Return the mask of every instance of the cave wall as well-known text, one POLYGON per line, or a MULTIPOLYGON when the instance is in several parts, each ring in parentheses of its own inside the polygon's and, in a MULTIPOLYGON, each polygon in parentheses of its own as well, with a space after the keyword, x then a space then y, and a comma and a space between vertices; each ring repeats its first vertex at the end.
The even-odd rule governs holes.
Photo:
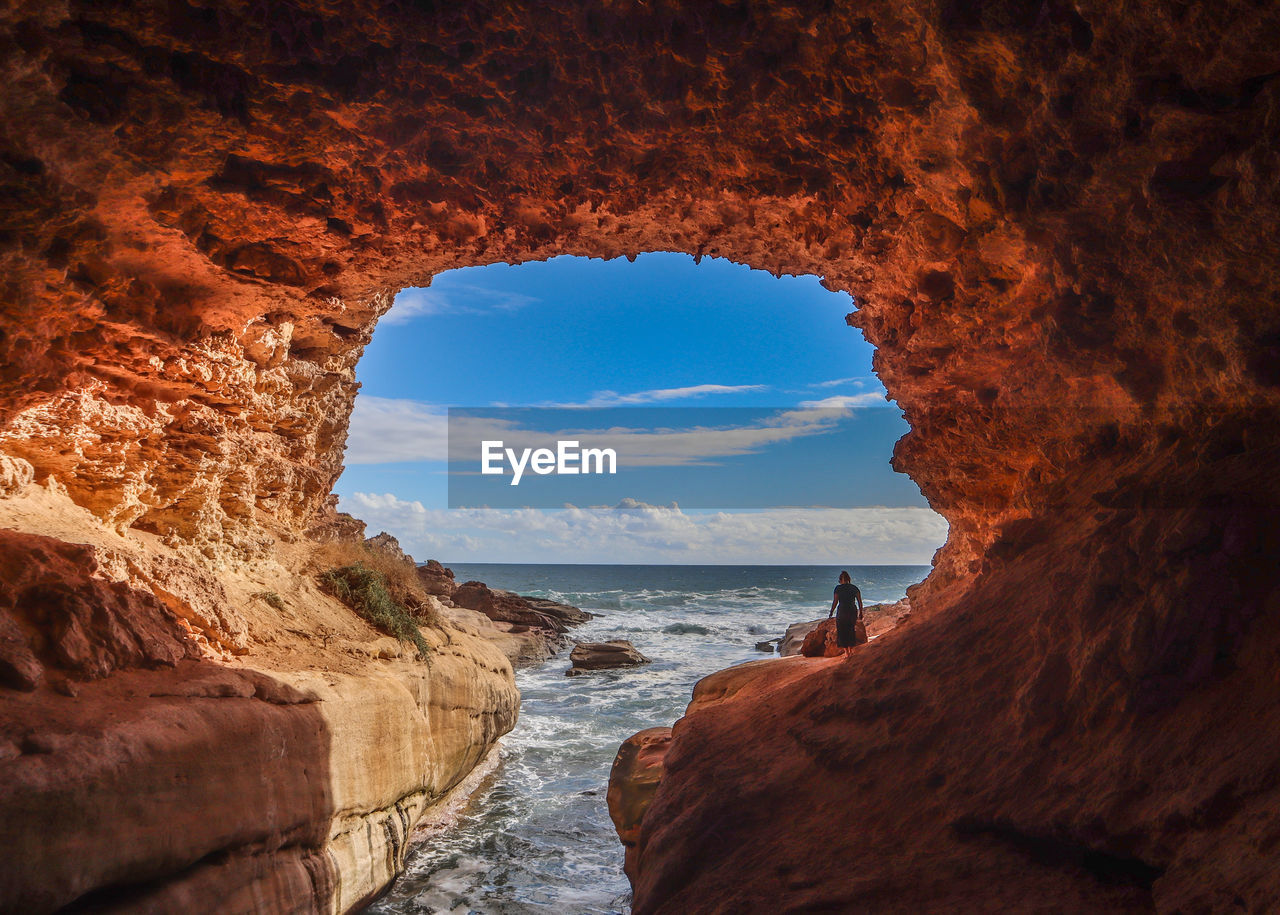
MULTIPOLYGON (((1029 722, 1070 710, 1053 739, 1020 724, 1011 745, 1100 744, 1103 724, 1135 740, 1153 709, 1166 714, 1236 676, 1263 691, 1276 612, 1271 594, 1280 344, 1275 251, 1280 12, 1275 3, 1020 3, 696 4, 193 2, 7 4, 0 13, 5 91, 0 97, 0 440, 5 490, 50 485, 114 526, 156 535, 215 564, 259 558, 327 522, 362 348, 396 290, 451 267, 575 254, 609 257, 659 249, 726 257, 775 272, 817 273, 858 303, 848 320, 878 347, 875 368, 913 427, 893 458, 951 524, 950 538, 913 602, 940 644, 970 647, 979 616, 1014 644, 964 664, 948 691, 987 682, 990 720, 1029 722)), ((659 810, 698 795, 691 774, 658 789, 659 810)), ((642 879, 638 908, 663 896, 679 879, 642 879)), ((1061 815, 1077 840, 1090 810, 1061 815)))

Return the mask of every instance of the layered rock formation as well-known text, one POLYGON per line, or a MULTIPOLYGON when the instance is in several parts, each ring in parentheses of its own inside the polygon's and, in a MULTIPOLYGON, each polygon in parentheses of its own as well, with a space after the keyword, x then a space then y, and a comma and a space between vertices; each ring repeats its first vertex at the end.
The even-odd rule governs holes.
POLYGON ((401 869, 414 825, 479 763, 517 718, 518 698, 509 664, 497 646, 455 627, 424 627, 425 655, 376 631, 316 588, 313 544, 283 545, 271 561, 210 573, 190 555, 137 532, 118 533, 55 491, 34 485, 0 502, 0 683, 0 819, 5 823, 5 866, 0 873, 0 909, 40 913, 73 903, 103 911, 350 911, 381 890, 401 869))
POLYGON ((565 676, 578 676, 596 671, 631 667, 651 663, 650 659, 641 654, 629 640, 611 640, 604 642, 577 643, 570 653, 571 667, 565 672, 565 676))
MULTIPOLYGON (((805 660, 751 684, 677 725, 654 800, 635 839, 636 912, 692 912, 787 891, 796 906, 876 908, 1029 905, 1269 908, 1280 890, 1267 852, 1280 835, 1274 790, 1280 703, 1274 562, 1280 339, 1276 261, 1280 16, 1274 3, 879 2, 848 6, 717 4, 196 4, 141 2, 3 8, 0 113, 0 492, 60 500, 59 522, 35 513, 8 526, 74 544, 123 535, 204 575, 238 576, 343 530, 330 505, 362 347, 395 290, 453 266, 571 254, 613 256, 660 249, 727 257, 775 272, 813 272, 856 298, 849 321, 877 346, 876 369, 913 427, 894 455, 951 525, 932 576, 912 593, 914 622, 861 649, 857 665, 805 660), (792 722, 787 743, 751 741, 745 722, 792 722), (784 813, 750 798, 795 797, 784 813), (870 865, 849 879, 850 852, 870 865)), ((74 649, 30 606, 3 633, 7 710, 54 700, 52 680, 127 663, 215 664, 165 657, 188 648, 151 637, 162 608, 104 579, 67 611, 86 643, 74 649)), ((126 866, 73 880, 44 859, 29 863, 45 904, 107 882, 154 881, 227 843, 223 835, 169 859, 138 829, 126 866)), ((302 833, 261 823, 227 833, 244 849, 274 848, 301 863, 270 878, 329 886, 307 863, 335 802, 321 798, 302 833)), ((316 627, 301 614, 290 636, 247 594, 248 666, 269 647, 257 629, 307 653, 316 627)), ((220 658, 236 645, 231 619, 168 605, 220 658)), ((100 576, 71 548, 33 541, 68 583, 100 576)), ((275 715, 272 702, 232 696, 210 701, 275 715)), ((335 629, 357 625, 318 596, 335 629)), ((46 828, 31 810, 13 822, 46 828)))
POLYGON ((498 645, 514 666, 526 665, 542 661, 553 656, 568 644, 567 633, 570 628, 590 620, 593 615, 567 604, 542 598, 524 596, 500 589, 492 589, 482 582, 472 581, 454 586, 452 570, 439 568, 443 571, 421 567, 418 574, 432 584, 448 581, 448 596, 442 596, 442 613, 457 623, 474 627, 477 633, 498 645))

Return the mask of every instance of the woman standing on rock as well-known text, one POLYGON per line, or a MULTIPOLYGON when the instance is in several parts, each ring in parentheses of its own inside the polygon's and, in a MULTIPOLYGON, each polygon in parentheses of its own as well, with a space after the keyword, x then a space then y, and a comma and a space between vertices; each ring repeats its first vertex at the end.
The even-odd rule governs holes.
POLYGON ((846 658, 851 652, 853 647, 863 641, 858 638, 857 624, 864 614, 863 603, 859 589, 851 583, 851 577, 847 571, 842 571, 839 576, 839 582, 835 588, 829 616, 836 614, 837 647, 843 648, 846 658))

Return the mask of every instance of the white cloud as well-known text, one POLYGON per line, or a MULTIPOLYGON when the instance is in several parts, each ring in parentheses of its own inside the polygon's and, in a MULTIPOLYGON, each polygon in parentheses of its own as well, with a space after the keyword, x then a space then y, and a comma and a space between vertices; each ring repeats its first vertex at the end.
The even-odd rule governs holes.
POLYGON ((448 440, 447 417, 443 407, 409 400, 360 395, 356 399, 350 424, 345 457, 346 465, 375 464, 408 461, 445 461, 448 455, 447 444, 448 440))
POLYGON ((430 287, 412 287, 402 290, 396 297, 392 308, 382 319, 382 324, 393 325, 406 324, 419 317, 447 314, 483 314, 495 312, 510 312, 540 301, 537 297, 468 284, 453 283, 443 280, 430 287))
MULTIPOLYGON (((578 438, 586 448, 613 448, 626 466, 684 466, 753 453, 774 444, 829 431, 858 407, 887 404, 879 392, 871 391, 803 402, 797 408, 779 411, 744 424, 710 424, 681 428, 643 428, 591 425, 554 430, 523 428, 514 419, 455 415, 452 422, 455 461, 478 460, 480 441, 497 440, 516 450, 547 447, 550 440, 578 438)), ((447 461, 450 424, 443 406, 408 400, 360 395, 356 400, 347 443, 346 464, 363 465, 411 461, 447 461)), ((714 420, 716 413, 698 412, 693 418, 714 420)), ((624 415, 620 412, 605 414, 604 419, 615 422, 624 415)), ((701 384, 698 389, 728 387, 701 384)), ((672 411, 672 421, 682 418, 678 412, 672 411)))
POLYGON ((598 391, 587 401, 580 404, 554 404, 559 407, 602 407, 659 403, 674 400, 700 397, 711 394, 729 394, 769 390, 767 385, 743 385, 700 384, 690 386, 662 389, 654 389, 626 394, 609 391, 598 391))
POLYGON ((802 402, 801 407, 807 410, 824 410, 845 411, 861 407, 882 406, 887 403, 885 394, 878 391, 869 391, 851 395, 836 395, 814 401, 802 402))
POLYGON ((809 388, 820 388, 833 387, 851 384, 856 387, 865 387, 868 383, 865 378, 858 376, 852 376, 848 377, 833 379, 820 382, 815 382, 808 385, 809 388))
MULTIPOLYGON (((755 453, 770 445, 831 431, 850 411, 862 394, 849 398, 834 398, 802 404, 799 408, 779 411, 744 424, 713 424, 716 413, 700 411, 690 418, 704 420, 705 424, 675 429, 674 422, 686 418, 677 412, 671 413, 672 427, 638 428, 621 425, 572 427, 553 430, 524 428, 511 419, 455 415, 453 420, 452 457, 458 461, 478 461, 480 441, 502 440, 504 447, 517 450, 547 447, 550 441, 563 439, 580 440, 582 447, 615 449, 620 466, 683 466, 712 462, 716 459, 755 453)), ((605 420, 619 421, 624 415, 621 411, 604 415, 605 420)))
POLYGON ((800 564, 926 564, 947 535, 945 519, 927 508, 783 509, 748 512, 685 513, 675 506, 657 507, 631 503, 620 510, 569 508, 561 510, 427 509, 419 502, 402 500, 391 494, 356 493, 342 499, 342 508, 367 522, 371 531, 388 530, 418 559, 436 558, 450 561, 533 562, 800 564))

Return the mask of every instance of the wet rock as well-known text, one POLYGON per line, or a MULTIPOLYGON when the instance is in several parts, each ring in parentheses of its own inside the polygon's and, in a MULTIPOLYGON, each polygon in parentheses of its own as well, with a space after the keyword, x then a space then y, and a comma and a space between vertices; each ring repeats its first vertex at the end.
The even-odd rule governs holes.
POLYGON ((576 644, 569 655, 573 666, 566 672, 566 676, 575 676, 599 670, 637 666, 650 663, 650 659, 646 658, 627 640, 613 640, 605 642, 576 644))
POLYGON ((482 614, 500 632, 508 636, 501 646, 513 663, 524 664, 535 663, 555 655, 567 642, 566 632, 572 627, 592 619, 592 614, 570 605, 543 598, 526 597, 504 590, 490 588, 482 582, 469 581, 455 588, 449 600, 458 607, 482 614))
POLYGON ((662 629, 663 633, 671 635, 710 635, 712 630, 705 626, 699 624, 688 622, 672 623, 662 629))
MULTIPOLYGON (((594 618, 593 614, 568 604, 544 598, 518 595, 534 612, 543 614, 569 627, 583 624, 594 618)), ((501 592, 508 595, 512 592, 501 592)))
POLYGON ((451 599, 439 608, 443 616, 463 626, 469 627, 484 639, 494 642, 514 665, 536 664, 553 657, 568 644, 567 629, 591 618, 591 614, 557 601, 538 598, 529 598, 506 591, 492 589, 480 582, 468 582, 459 589, 463 599, 489 611, 464 607, 451 599))
POLYGON ((776 638, 771 640, 761 641, 756 643, 755 650, 768 653, 774 653, 782 639, 776 638))

